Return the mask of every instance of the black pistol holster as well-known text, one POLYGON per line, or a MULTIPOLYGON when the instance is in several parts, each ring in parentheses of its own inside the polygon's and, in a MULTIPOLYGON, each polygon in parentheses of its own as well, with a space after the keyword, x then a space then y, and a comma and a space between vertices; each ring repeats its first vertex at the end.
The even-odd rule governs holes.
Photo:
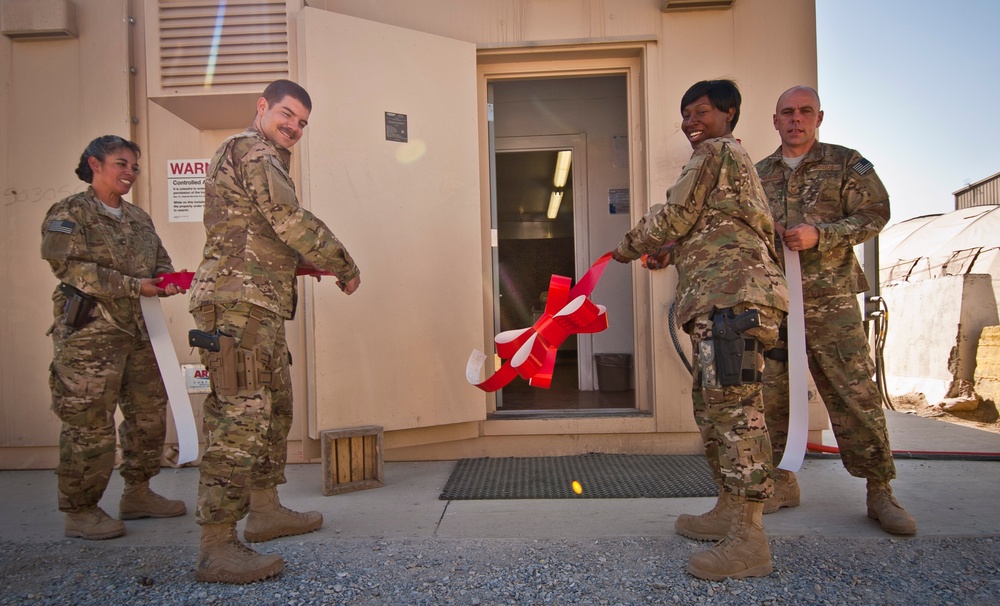
POLYGON ((716 380, 720 386, 735 386, 761 382, 762 373, 757 369, 756 356, 762 353, 762 346, 756 338, 743 336, 743 332, 760 326, 759 310, 751 309, 736 316, 731 308, 713 310, 712 316, 713 326, 712 330, 715 359, 716 380))
POLYGON ((95 298, 62 281, 57 288, 67 297, 63 307, 64 323, 69 332, 81 329, 93 320, 92 315, 96 302, 95 298))

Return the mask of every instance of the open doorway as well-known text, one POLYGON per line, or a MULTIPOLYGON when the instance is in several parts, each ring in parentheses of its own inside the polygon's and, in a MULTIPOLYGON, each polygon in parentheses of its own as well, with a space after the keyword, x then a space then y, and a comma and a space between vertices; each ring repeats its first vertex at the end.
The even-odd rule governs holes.
MULTIPOLYGON (((592 77, 539 79, 495 82, 491 85, 494 102, 494 209, 496 233, 495 280, 495 332, 530 327, 542 314, 552 274, 579 279, 598 257, 615 245, 629 225, 628 209, 608 205, 609 192, 629 188, 628 161, 613 157, 616 138, 627 132, 627 93, 624 75, 592 77)), ((573 335, 560 346, 550 389, 534 388, 518 377, 497 394, 497 413, 586 411, 636 408, 633 366, 610 369, 595 364, 595 354, 612 351, 631 360, 634 347, 630 272, 608 270, 604 294, 615 299, 608 307, 613 326, 599 335, 573 335)), ((595 295, 594 302, 607 304, 595 295)))

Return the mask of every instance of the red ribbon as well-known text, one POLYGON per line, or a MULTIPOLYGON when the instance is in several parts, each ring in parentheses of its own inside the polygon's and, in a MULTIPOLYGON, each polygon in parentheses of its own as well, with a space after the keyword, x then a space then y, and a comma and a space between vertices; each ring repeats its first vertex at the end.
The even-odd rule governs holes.
POLYGON ((156 276, 162 279, 157 286, 162 289, 166 288, 170 285, 175 285, 185 290, 190 289, 192 281, 194 276, 194 272, 187 271, 183 272, 166 273, 156 276))
MULTIPOLYGON (((158 277, 162 279, 158 286, 163 289, 172 284, 184 289, 190 289, 195 272, 187 271, 185 272, 177 272, 160 274, 158 277)), ((296 276, 322 276, 335 275, 331 272, 317 269, 316 270, 300 267, 296 269, 296 276)))
POLYGON ((545 310, 542 316, 532 327, 502 332, 495 337, 496 350, 501 359, 507 360, 498 371, 484 381, 476 383, 486 357, 482 352, 474 351, 467 366, 467 381, 487 392, 493 392, 506 385, 517 376, 527 379, 530 386, 546 388, 550 387, 558 348, 570 335, 595 333, 605 330, 609 325, 604 306, 594 304, 589 298, 613 254, 609 251, 596 261, 578 283, 571 288, 571 279, 563 276, 553 275, 550 280, 545 310))

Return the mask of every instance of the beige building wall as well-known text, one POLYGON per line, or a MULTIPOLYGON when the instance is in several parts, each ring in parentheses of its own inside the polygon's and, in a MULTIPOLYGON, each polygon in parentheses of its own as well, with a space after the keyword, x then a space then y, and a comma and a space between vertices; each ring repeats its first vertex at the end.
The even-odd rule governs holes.
MULTIPOLYGON (((53 320, 51 296, 57 283, 47 263, 40 259, 41 223, 51 204, 86 187, 74 174, 81 152, 94 137, 110 133, 130 138, 133 134, 129 104, 129 28, 127 22, 127 2, 120 0, 94 0, 77 11, 76 24, 80 37, 51 40, 16 40, 0 35, 0 142, 0 190, 4 194, 0 209, 0 253, 4 284, 0 297, 0 468, 55 467, 59 423, 49 406, 48 368, 53 347, 46 333, 53 320)), ((149 198, 142 194, 143 175, 131 200, 148 210, 149 198)))
MULTIPOLYGON (((586 62, 637 56, 629 105, 633 222, 672 184, 691 151, 679 130, 679 98, 697 80, 731 76, 740 84, 744 99, 737 135, 755 159, 770 153, 779 144, 771 123, 774 101, 789 85, 817 83, 814 3, 800 0, 738 0, 727 10, 661 12, 659 2, 576 0, 533 2, 522 0, 383 0, 379 2, 290 0, 258 3, 286 13, 287 73, 293 80, 307 75, 311 91, 357 84, 322 81, 322 70, 302 71, 319 60, 351 62, 353 55, 322 55, 326 42, 300 40, 308 12, 330 12, 466 43, 479 73, 470 75, 475 89, 462 94, 476 105, 478 129, 455 143, 475 150, 479 191, 458 216, 479 224, 441 225, 440 240, 456 228, 473 234, 462 244, 480 270, 472 279, 480 306, 460 330, 436 333, 447 360, 411 353, 429 345, 404 334, 383 346, 399 352, 387 369, 368 346, 352 371, 364 381, 382 382, 401 369, 419 379, 407 389, 384 389, 372 422, 386 425, 386 459, 451 458, 473 454, 563 454, 589 451, 636 452, 698 452, 700 447, 690 410, 690 380, 676 361, 665 320, 675 281, 668 271, 651 276, 633 267, 638 373, 648 397, 643 414, 617 418, 569 418, 544 421, 488 420, 492 398, 465 384, 464 367, 452 368, 457 352, 490 346, 489 241, 485 108, 483 62, 532 64, 541 69, 566 69, 568 56, 576 69, 586 69, 586 62), (428 376, 437 378, 449 401, 437 405, 428 376), (571 55, 543 56, 545 48, 566 50, 571 55)), ((0 155, 4 274, 8 287, 0 296, 3 318, 0 380, 0 468, 54 467, 59 424, 49 409, 47 370, 52 345, 44 333, 52 319, 47 303, 56 281, 38 255, 40 220, 51 203, 84 186, 71 172, 86 142, 102 133, 129 135, 141 144, 143 173, 130 199, 149 211, 177 269, 197 267, 205 237, 201 224, 168 221, 166 167, 169 160, 209 158, 222 140, 251 122, 260 78, 280 77, 263 68, 241 75, 226 65, 210 87, 177 86, 166 81, 158 21, 163 8, 177 8, 172 0, 76 0, 79 37, 62 40, 0 40, 0 133, 5 144, 0 155)), ((345 381, 316 366, 317 360, 349 358, 349 350, 324 354, 316 347, 334 336, 351 345, 358 320, 349 313, 332 314, 328 305, 348 305, 329 280, 304 287, 296 320, 288 324, 297 407, 290 460, 315 457, 318 432, 361 422, 371 387, 344 388, 345 381), (336 386, 335 397, 318 389, 336 386)), ((351 189, 367 175, 341 175, 358 182, 336 190, 348 200, 317 205, 316 195, 328 177, 320 143, 338 135, 313 123, 294 155, 303 198, 357 254, 365 279, 361 293, 392 294, 392 268, 402 272, 398 249, 373 243, 364 226, 390 220, 381 200, 358 206, 359 192, 351 189)), ((163 301, 180 364, 197 361, 184 342, 191 323, 184 296, 163 301)), ((406 291, 365 300, 368 314, 375 317, 398 313, 394 304, 406 291)), ((419 298, 417 307, 406 311, 415 318, 438 313, 431 298, 419 298)), ((454 79, 453 74, 430 66, 429 88, 454 79)), ((451 178, 441 167, 420 176, 429 183, 451 178)), ((325 95, 313 97, 318 111, 336 111, 325 95)), ((203 3, 210 13, 219 3, 203 3)), ((412 205, 430 204, 417 196, 412 205)))

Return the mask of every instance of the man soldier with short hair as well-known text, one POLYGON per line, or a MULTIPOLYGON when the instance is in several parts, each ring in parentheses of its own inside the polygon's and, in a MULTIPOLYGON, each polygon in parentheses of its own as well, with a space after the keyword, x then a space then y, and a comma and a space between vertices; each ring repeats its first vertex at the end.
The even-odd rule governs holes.
POLYGON ((300 266, 334 273, 343 292, 350 295, 360 286, 360 272, 347 250, 323 222, 299 204, 289 172, 290 148, 300 139, 313 107, 307 91, 293 81, 279 80, 270 84, 257 101, 255 122, 245 132, 226 139, 216 153, 206 174, 204 222, 207 234, 204 257, 192 284, 190 309, 199 330, 217 336, 220 351, 202 350, 202 359, 210 373, 213 387, 204 404, 207 448, 201 462, 197 514, 202 536, 196 571, 196 580, 208 582, 249 583, 276 575, 284 569, 281 556, 259 554, 237 540, 236 523, 247 516, 244 538, 253 543, 316 531, 324 522, 319 512, 298 513, 281 506, 276 487, 286 481, 284 475, 293 408, 284 322, 293 317, 296 303, 296 271, 300 266))
MULTIPOLYGON (((868 290, 868 284, 852 248, 877 236, 890 217, 889 197, 871 162, 852 149, 817 141, 816 133, 824 117, 817 92, 809 87, 796 85, 779 96, 773 120, 782 144, 772 155, 755 164, 769 202, 779 236, 786 246, 800 255, 808 365, 830 417, 844 466, 853 476, 867 478, 867 514, 889 533, 908 535, 916 533, 916 520, 897 503, 889 484, 896 474, 879 390, 873 379, 874 368, 856 294, 868 290)), ((764 376, 765 413, 776 462, 782 457, 788 433, 788 365, 773 351, 766 360, 764 376)), ((799 505, 800 495, 795 473, 775 469, 774 495, 765 502, 765 513, 799 505)))

